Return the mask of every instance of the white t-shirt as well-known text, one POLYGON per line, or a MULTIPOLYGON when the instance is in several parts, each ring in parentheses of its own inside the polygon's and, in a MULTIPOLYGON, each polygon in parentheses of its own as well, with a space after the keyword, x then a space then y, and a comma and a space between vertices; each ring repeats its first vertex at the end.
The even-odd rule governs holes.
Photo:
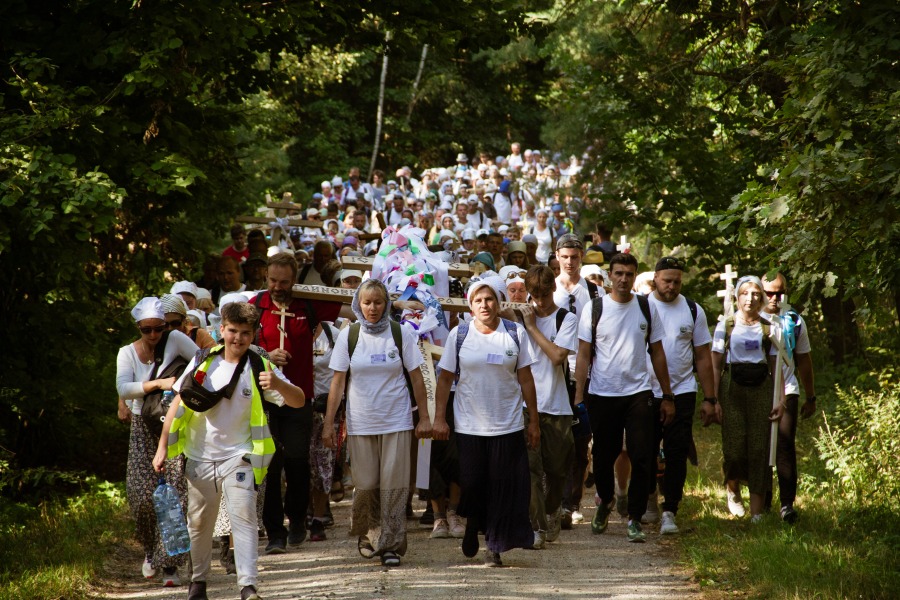
MULTIPOLYGON (((648 324, 641 311, 637 297, 633 295, 628 303, 619 303, 610 296, 604 296, 603 300, 603 310, 596 332, 592 336, 592 311, 584 310, 579 318, 578 338, 589 343, 595 337, 596 354, 591 367, 589 393, 601 396, 625 396, 651 390, 651 384, 646 360, 647 350, 646 329, 648 324)), ((655 309, 651 304, 652 331, 648 342, 661 341, 664 336, 664 327, 655 309)))
POLYGON ((389 327, 383 333, 372 335, 360 329, 358 342, 351 360, 348 343, 350 327, 341 331, 337 338, 329 366, 333 371, 345 372, 349 371, 347 389, 347 407, 346 414, 348 435, 379 435, 413 429, 411 400, 402 369, 405 364, 407 371, 413 371, 424 362, 415 332, 407 327, 402 327, 403 363, 394 341, 389 327))
MULTIPOLYGON (((693 347, 711 344, 711 339, 705 313, 698 304, 696 321, 692 319, 689 306, 683 295, 679 295, 673 302, 669 303, 658 300, 655 293, 648 296, 651 305, 655 308, 664 328, 665 335, 662 341, 665 353, 672 392, 674 395, 696 392, 697 384, 693 374, 693 347)), ((657 399, 662 396, 662 391, 652 367, 649 354, 647 354, 647 365, 654 395, 657 399)))
POLYGON ((508 225, 512 223, 512 217, 511 213, 512 209, 512 205, 510 197, 502 193, 498 192, 493 195, 493 203, 497 213, 497 219, 500 223, 508 225))
MULTIPOLYGON (((522 409, 523 398, 517 376, 517 370, 533 365, 536 361, 531 351, 531 342, 524 327, 516 323, 519 345, 519 349, 502 322, 493 333, 485 334, 478 331, 475 323, 470 323, 460 351, 460 376, 454 399, 455 431, 462 434, 485 436, 498 436, 524 430, 524 424, 522 409)), ((458 327, 450 332, 439 367, 443 370, 455 373, 457 360, 455 352, 458 327)))
POLYGON ((332 334, 332 339, 337 340, 340 330, 326 322, 322 322, 323 331, 319 335, 314 341, 313 346, 314 390, 316 396, 329 393, 331 382, 333 378, 334 372, 329 366, 332 354, 332 348, 329 342, 326 334, 324 328, 328 327, 332 334))
MULTIPOLYGON (((729 352, 726 358, 727 364, 738 363, 768 363, 765 354, 763 340, 763 331, 760 322, 750 326, 744 324, 736 317, 734 328, 731 333, 729 352)), ((725 321, 720 321, 717 325, 713 336, 712 351, 722 354, 725 352, 725 321)), ((769 355, 777 355, 777 347, 772 343, 769 355)))
POLYGON ((542 231, 535 227, 533 233, 537 239, 538 245, 535 255, 538 261, 543 264, 547 264, 551 253, 552 237, 552 232, 549 225, 542 231))
MULTIPOLYGON (((536 387, 538 412, 543 414, 560 415, 572 415, 565 379, 565 372, 563 366, 553 366, 550 357, 543 352, 535 340, 531 337, 532 351, 536 361, 531 368, 536 387)), ((578 350, 577 329, 578 321, 576 315, 567 312, 558 332, 556 328, 556 312, 554 311, 550 316, 536 318, 536 325, 540 332, 557 346, 569 350, 572 354, 578 350)))
MULTIPOLYGON (((251 365, 248 360, 231 397, 222 399, 216 406, 202 413, 195 413, 187 424, 184 453, 187 458, 203 462, 215 462, 229 459, 252 451, 251 427, 250 423, 253 377, 251 365)), ((228 385, 238 364, 226 362, 221 354, 213 358, 202 386, 212 392, 228 385)), ((280 406, 285 403, 281 394, 272 390, 264 391, 260 389, 263 400, 280 406)), ((172 389, 179 393, 187 377, 191 375, 197 362, 193 358, 172 389)), ((272 365, 273 373, 283 381, 289 382, 278 368, 272 365)))
MULTIPOLYGON (((581 276, 578 283, 570 292, 566 290, 561 281, 560 277, 556 277, 556 288, 554 292, 554 303, 560 308, 564 308, 575 314, 576 319, 580 319, 581 314, 586 310, 590 313, 590 305, 591 297, 588 286, 588 281, 581 276), (574 297, 574 310, 570 299, 570 295, 574 297)), ((570 355, 568 359, 571 373, 574 378, 577 349, 575 353, 570 355)), ((599 297, 606 295, 605 291, 601 286, 597 286, 597 290, 599 297)))
MULTIPOLYGON (((796 337, 794 352, 794 357, 799 354, 808 354, 811 350, 811 346, 809 340, 807 327, 805 321, 801 316, 795 326, 795 333, 799 327, 799 333, 796 337)), ((783 366, 783 377, 785 384, 785 395, 800 394, 800 388, 796 374, 795 364, 789 364, 785 363, 783 366)))
MULTIPOLYGON (((117 358, 116 384, 118 396, 125 399, 136 415, 140 413, 143 398, 146 394, 143 389, 143 382, 148 381, 153 368, 153 364, 147 364, 140 361, 133 343, 120 348, 117 358), (132 404, 131 400, 140 400, 135 408, 132 404)), ((159 372, 165 369, 177 355, 185 360, 191 360, 199 348, 188 336, 179 331, 172 331, 169 335, 163 355, 163 360, 159 372)))

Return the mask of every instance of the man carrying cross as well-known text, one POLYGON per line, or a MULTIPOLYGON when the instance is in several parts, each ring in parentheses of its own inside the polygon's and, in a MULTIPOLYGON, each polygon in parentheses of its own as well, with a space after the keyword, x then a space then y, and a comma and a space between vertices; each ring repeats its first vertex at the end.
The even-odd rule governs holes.
MULTIPOLYGON (((261 312, 257 343, 269 353, 270 360, 281 369, 290 382, 301 388, 308 399, 314 396, 312 351, 313 347, 313 332, 320 321, 335 321, 341 311, 341 303, 292 299, 292 287, 297 279, 298 266, 293 256, 287 253, 278 253, 268 258, 267 290, 258 294, 253 302, 261 312)), ((284 553, 288 543, 295 545, 302 543, 307 535, 305 523, 310 492, 309 457, 310 436, 312 425, 312 403, 307 403, 302 408, 274 407, 269 411, 269 426, 276 445, 276 451, 267 474, 267 493, 264 500, 263 521, 268 537, 267 554, 284 553), (280 492, 282 468, 285 474, 286 490, 283 502, 280 492), (289 531, 283 524, 286 514, 290 523, 289 531)))

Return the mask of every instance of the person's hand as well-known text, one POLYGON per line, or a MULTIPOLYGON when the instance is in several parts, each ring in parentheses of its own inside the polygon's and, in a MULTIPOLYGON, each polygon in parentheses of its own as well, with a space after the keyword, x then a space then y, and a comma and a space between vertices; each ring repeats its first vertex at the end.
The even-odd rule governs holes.
POLYGON ((118 418, 121 422, 126 423, 130 422, 132 417, 132 413, 125 402, 120 398, 118 402, 118 409, 117 414, 118 418))
POLYGON ((275 383, 278 378, 273 372, 269 371, 262 371, 259 375, 259 383, 263 390, 270 390, 275 388, 275 383))
POLYGON ((276 365, 280 367, 285 366, 292 357, 288 351, 279 348, 269 351, 270 361, 276 365))
POLYGON ((520 310, 523 320, 524 325, 527 329, 531 329, 535 327, 536 323, 536 315, 534 310, 531 305, 524 305, 520 310))
POLYGON ((664 399, 660 404, 660 421, 665 426, 669 425, 674 420, 675 414, 675 406, 674 401, 664 399))
POLYGON ((436 417, 431 429, 432 439, 438 441, 445 441, 449 439, 449 427, 445 419, 436 417))
POLYGON ((156 389, 163 391, 171 390, 173 385, 176 381, 176 377, 168 377, 170 378, 158 379, 156 381, 158 388, 156 389))
POLYGON ((499 312, 499 316, 504 319, 506 319, 514 322, 519 321, 515 312, 512 308, 507 307, 503 309, 499 312))
POLYGON ((775 422, 779 421, 783 417, 785 407, 783 403, 778 403, 770 412, 769 417, 769 421, 775 422))
POLYGON ((700 415, 700 420, 704 428, 716 422, 716 409, 718 402, 714 405, 705 401, 701 404, 700 415))
POLYGON ((323 446, 326 448, 335 448, 336 444, 335 441, 334 422, 329 423, 326 421, 323 426, 322 437, 323 446))
POLYGON ((424 439, 431 438, 433 434, 432 431, 432 424, 428 418, 420 418, 415 430, 415 435, 417 439, 424 439))
POLYGON ((425 306, 421 302, 414 300, 395 300, 392 304, 395 309, 402 310, 422 311, 425 310, 425 306))
POLYGON ((814 415, 817 412, 816 399, 813 395, 813 397, 808 397, 804 403, 801 408, 801 416, 804 420, 814 415))
POLYGON ((159 473, 164 470, 164 464, 166 460, 167 456, 167 447, 159 447, 153 459, 152 464, 155 472, 159 473))
POLYGON ((530 449, 536 449, 540 447, 540 430, 538 420, 534 420, 529 423, 527 430, 527 444, 530 449))

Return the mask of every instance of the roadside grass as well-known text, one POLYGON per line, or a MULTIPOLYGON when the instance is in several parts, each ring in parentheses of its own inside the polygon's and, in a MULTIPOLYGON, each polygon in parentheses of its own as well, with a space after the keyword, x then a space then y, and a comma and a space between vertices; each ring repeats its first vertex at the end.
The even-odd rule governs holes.
POLYGON ((704 429, 697 424, 694 429, 699 458, 699 468, 689 467, 684 500, 679 514, 681 561, 693 571, 706 596, 713 598, 738 596, 768 598, 811 599, 866 598, 900 598, 900 518, 886 506, 881 509, 857 509, 831 485, 828 472, 816 453, 814 442, 823 419, 820 414, 815 419, 800 422, 797 440, 800 483, 797 504, 801 519, 792 527, 785 525, 779 518, 777 491, 773 511, 757 526, 749 522, 748 496, 745 487, 743 496, 748 513, 743 519, 733 518, 727 510, 721 472, 721 430, 715 426, 704 429))
POLYGON ((0 574, 0 598, 47 600, 55 599, 78 600, 92 597, 92 584, 113 547, 133 534, 133 525, 127 517, 127 505, 123 484, 99 483, 95 481, 89 483, 89 491, 67 499, 45 501, 36 506, 14 503, 0 499, 0 565, 4 566, 0 574))

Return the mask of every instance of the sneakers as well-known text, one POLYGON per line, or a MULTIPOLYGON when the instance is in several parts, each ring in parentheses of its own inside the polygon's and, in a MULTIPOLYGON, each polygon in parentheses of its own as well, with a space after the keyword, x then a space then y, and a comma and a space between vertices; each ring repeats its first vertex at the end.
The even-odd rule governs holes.
POLYGON ((675 521, 675 515, 670 511, 663 511, 661 519, 660 533, 664 535, 679 533, 679 529, 675 521))
POLYGON ((465 525, 461 517, 460 518, 456 512, 457 511, 449 510, 447 514, 447 519, 450 536, 457 539, 462 539, 465 535, 465 525))
POLYGON ((561 507, 559 507, 553 514, 547 515, 548 528, 546 534, 546 541, 551 542, 555 542, 559 537, 561 526, 561 507))
POLYGON ((648 497, 646 510, 641 519, 641 523, 654 523, 658 522, 660 518, 658 502, 658 491, 655 489, 648 497))
POLYGON ((241 600, 262 600, 258 594, 255 586, 249 585, 243 587, 241 591, 241 600))
POLYGON ((742 499, 739 492, 736 493, 726 488, 728 511, 734 516, 739 518, 744 517, 746 513, 742 501, 742 499))
POLYGON ((176 587, 181 585, 180 580, 177 573, 177 569, 174 567, 167 567, 163 569, 162 584, 163 587, 176 587))
POLYGON ((325 524, 322 520, 315 518, 311 521, 309 534, 310 541, 313 542, 323 541, 327 538, 325 530, 325 524))
POLYGON ((189 588, 187 600, 209 600, 206 591, 206 581, 199 581, 197 582, 191 582, 189 588))
POLYGON ((584 522, 584 518, 583 513, 577 509, 572 511, 571 516, 571 520, 572 524, 581 524, 584 522))
POLYGON ((627 492, 622 494, 616 493, 615 498, 615 505, 617 512, 620 516, 624 518, 628 517, 628 501, 627 492))
POLYGON ((151 558, 148 556, 142 564, 141 570, 143 577, 147 579, 151 579, 156 576, 157 570, 153 567, 151 562, 151 558))
POLYGON ((462 545, 462 550, 465 557, 472 558, 477 554, 479 548, 478 527, 469 522, 466 527, 462 545))
POLYGON ((750 522, 755 525, 761 523, 763 519, 763 514, 757 514, 752 516, 750 522))
POLYGON ((799 515, 795 509, 791 506, 783 506, 780 512, 782 520, 787 523, 793 525, 799 519, 799 515))
POLYGON ((597 505, 595 513, 591 523, 591 529, 594 534, 601 534, 607 530, 610 513, 612 508, 610 504, 605 504, 601 503, 597 505))
POLYGON ((544 548, 546 540, 546 533, 543 531, 534 531, 534 542, 531 548, 535 550, 540 550, 544 548))
POLYGON ((430 501, 428 502, 424 511, 420 517, 419 522, 420 528, 431 528, 435 523, 433 508, 430 501))
POLYGON ((500 554, 496 552, 492 552, 486 549, 485 556, 485 565, 488 567, 501 567, 503 566, 500 558, 500 554))
POLYGON ((305 527, 299 526, 295 526, 292 524, 290 528, 289 533, 287 539, 287 544, 294 546, 302 544, 305 540, 307 536, 307 532, 305 527))
POLYGON ((386 551, 382 554, 381 561, 383 566, 390 567, 395 567, 400 566, 401 562, 400 557, 396 552, 390 551, 386 551))
POLYGON ((264 551, 266 555, 282 554, 286 553, 286 540, 283 538, 271 538, 268 543, 264 551))
POLYGON ((435 518, 433 529, 429 537, 432 539, 446 539, 451 537, 448 520, 444 518, 435 518))
POLYGON ((629 541, 635 543, 641 543, 645 542, 646 536, 642 530, 640 523, 634 520, 629 520, 627 528, 627 536, 629 541))
POLYGON ((573 525, 572 512, 568 509, 564 509, 561 516, 560 521, 560 528, 563 530, 571 530, 573 525))

